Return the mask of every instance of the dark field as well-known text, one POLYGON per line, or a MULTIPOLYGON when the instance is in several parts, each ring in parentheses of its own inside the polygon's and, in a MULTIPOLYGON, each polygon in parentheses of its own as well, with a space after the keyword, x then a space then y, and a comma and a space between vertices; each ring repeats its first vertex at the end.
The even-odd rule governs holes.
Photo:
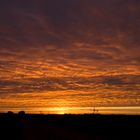
POLYGON ((0 140, 54 140, 111 140, 118 140, 122 139, 124 140, 131 139, 133 140, 140 139, 140 117, 139 115, 133 116, 135 115, 97 115, 93 114, 89 115, 40 115, 18 114, 14 114, 10 113, 4 114, 0 113, 0 140))

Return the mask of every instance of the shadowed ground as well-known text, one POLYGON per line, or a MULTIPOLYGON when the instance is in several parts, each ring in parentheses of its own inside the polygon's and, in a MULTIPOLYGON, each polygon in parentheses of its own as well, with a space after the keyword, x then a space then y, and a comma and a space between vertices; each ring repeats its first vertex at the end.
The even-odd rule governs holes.
POLYGON ((139 131, 140 129, 140 116, 138 115, 134 116, 130 115, 94 115, 96 114, 90 115, 40 115, 18 114, 14 114, 11 113, 7 114, 0 114, 0 130, 1 136, 0 136, 2 139, 21 140, 54 140, 106 140, 110 139, 113 140, 117 140, 124 139, 122 140, 131 139, 140 139, 139 131))

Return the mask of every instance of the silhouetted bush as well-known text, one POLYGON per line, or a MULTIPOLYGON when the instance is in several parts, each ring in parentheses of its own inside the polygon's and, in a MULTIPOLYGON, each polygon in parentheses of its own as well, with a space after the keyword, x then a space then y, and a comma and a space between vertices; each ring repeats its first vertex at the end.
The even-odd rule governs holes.
POLYGON ((25 111, 19 111, 18 114, 21 115, 25 115, 25 111))
POLYGON ((7 113, 8 115, 12 115, 15 114, 11 111, 8 111, 7 113))

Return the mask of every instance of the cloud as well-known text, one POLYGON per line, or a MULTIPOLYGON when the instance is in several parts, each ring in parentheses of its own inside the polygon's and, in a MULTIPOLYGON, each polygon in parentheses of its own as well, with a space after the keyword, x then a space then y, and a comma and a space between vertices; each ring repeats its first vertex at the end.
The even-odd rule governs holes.
POLYGON ((73 90, 77 91, 81 90, 93 93, 97 92, 102 98, 110 98, 109 103, 112 98, 119 98, 119 93, 123 93, 120 95, 124 97, 134 95, 137 99, 139 91, 140 59, 139 54, 140 50, 139 31, 140 19, 139 21, 140 5, 140 0, 94 0, 72 0, 68 1, 64 0, 23 0, 14 0, 12 1, 2 1, 0 7, 0 86, 0 93, 23 93, 30 92, 28 93, 40 92, 73 90), (119 92, 114 94, 115 91, 119 92))
POLYGON ((117 77, 108 77, 104 79, 104 83, 110 85, 122 85, 123 83, 122 79, 117 77))
MULTIPOLYGON (((138 86, 139 84, 140 76, 136 75, 135 76, 131 75, 125 75, 127 76, 121 75, 117 75, 119 76, 102 76, 83 78, 85 77, 61 77, 35 78, 25 79, 23 80, 22 78, 18 80, 0 80, 1 95, 3 93, 28 93, 37 92, 42 93, 40 92, 59 91, 74 90, 76 91, 74 92, 83 90, 84 91, 92 90, 96 92, 97 89, 97 92, 100 88, 100 91, 103 87, 103 89, 107 87, 112 89, 112 92, 113 90, 118 88, 123 91, 127 92, 128 87, 130 87, 129 89, 129 93, 130 91, 135 92, 133 91, 138 92, 138 91, 140 87, 138 86)), ((101 93, 104 94, 106 93, 101 93)))
POLYGON ((0 90, 1 88, 0 95, 1 99, 0 103, 1 105, 1 109, 10 107, 17 108, 25 108, 25 110, 31 108, 36 108, 43 107, 43 108, 60 106, 75 107, 87 107, 95 105, 98 106, 134 106, 139 105, 140 101, 140 96, 139 92, 140 88, 140 77, 137 75, 121 75, 117 76, 112 77, 108 76, 102 77, 102 76, 86 78, 81 77, 77 77, 71 78, 72 77, 50 78, 45 78, 35 79, 35 78, 23 80, 16 81, 12 80, 6 81, 0 80, 0 90))

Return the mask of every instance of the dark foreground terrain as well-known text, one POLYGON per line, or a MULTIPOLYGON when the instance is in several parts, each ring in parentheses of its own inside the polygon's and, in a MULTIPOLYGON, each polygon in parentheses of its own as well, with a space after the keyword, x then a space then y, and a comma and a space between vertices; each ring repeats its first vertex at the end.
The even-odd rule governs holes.
POLYGON ((8 113, 6 114, 0 114, 0 140, 54 140, 111 140, 121 140, 121 139, 125 140, 129 139, 136 140, 136 139, 140 140, 140 116, 136 115, 137 116, 121 115, 94 115, 96 114, 90 115, 36 115, 16 114, 8 113))

